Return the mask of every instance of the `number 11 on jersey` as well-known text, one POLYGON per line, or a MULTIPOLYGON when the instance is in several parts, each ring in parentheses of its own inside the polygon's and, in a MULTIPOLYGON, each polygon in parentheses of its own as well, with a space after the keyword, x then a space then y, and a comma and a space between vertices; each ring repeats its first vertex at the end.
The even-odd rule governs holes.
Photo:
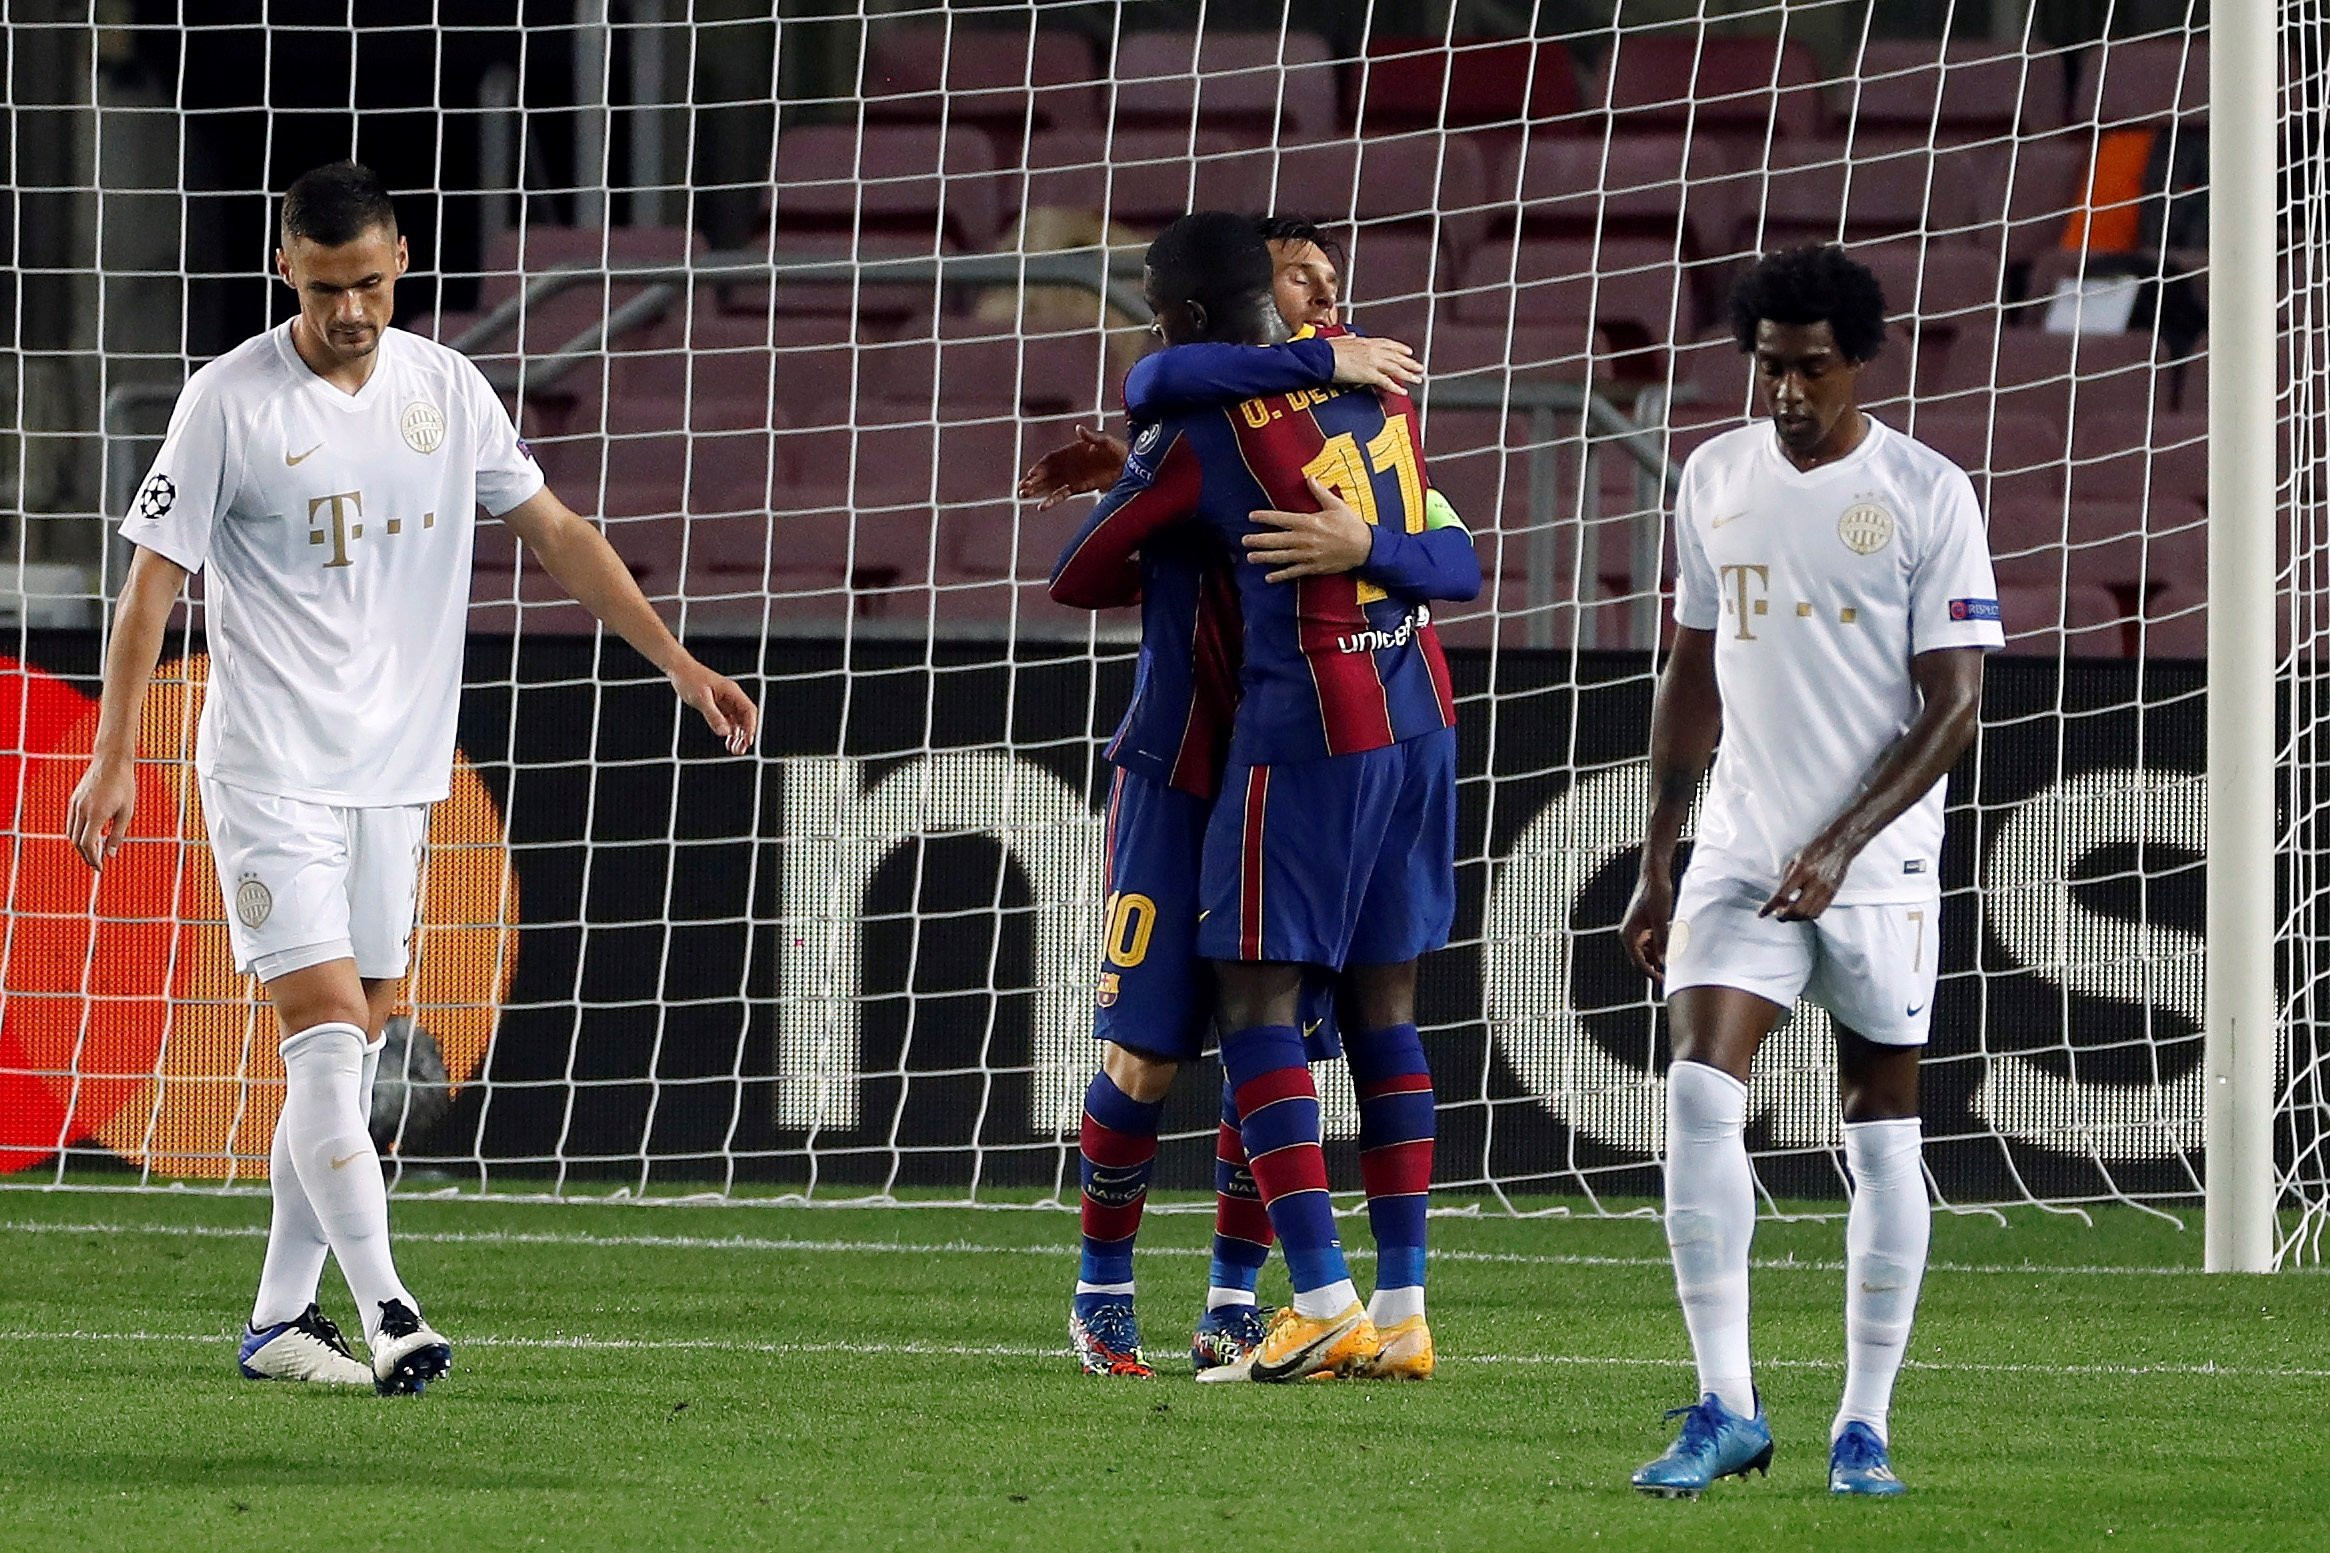
MULTIPOLYGON (((1365 459, 1355 435, 1345 431, 1329 438, 1319 452, 1303 466, 1303 472, 1339 496, 1372 527, 1380 524, 1380 515, 1370 472, 1397 474, 1404 532, 1423 533, 1426 519, 1423 484, 1406 418, 1393 416, 1365 445, 1365 459)), ((1388 597, 1383 589, 1363 581, 1357 584, 1357 601, 1363 605, 1388 597)))

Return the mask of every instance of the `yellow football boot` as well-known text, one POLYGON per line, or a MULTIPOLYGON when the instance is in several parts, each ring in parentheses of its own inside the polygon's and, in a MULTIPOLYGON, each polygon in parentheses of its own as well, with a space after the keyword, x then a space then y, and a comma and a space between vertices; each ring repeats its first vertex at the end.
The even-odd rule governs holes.
POLYGON ((1355 1301, 1336 1316, 1321 1318, 1302 1317, 1289 1306, 1276 1312, 1262 1341, 1247 1361, 1247 1378, 1261 1382, 1286 1382, 1322 1375, 1348 1373, 1372 1356, 1379 1345, 1378 1333, 1363 1304, 1355 1301))
POLYGON ((1418 1314, 1379 1331, 1379 1345, 1374 1353, 1357 1363, 1350 1373, 1356 1379, 1406 1380, 1428 1380, 1436 1370, 1436 1355, 1431 1333, 1424 1317, 1418 1314))

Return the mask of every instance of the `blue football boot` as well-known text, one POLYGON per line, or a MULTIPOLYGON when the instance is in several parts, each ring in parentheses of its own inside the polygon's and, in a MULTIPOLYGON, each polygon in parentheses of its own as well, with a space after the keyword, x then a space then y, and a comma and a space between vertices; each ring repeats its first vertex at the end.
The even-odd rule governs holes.
POLYGON ((1755 1470, 1767 1475, 1773 1452, 1772 1435, 1759 1397, 1753 1418, 1732 1413, 1710 1392, 1694 1405, 1669 1411, 1666 1417, 1683 1419, 1677 1439, 1664 1454, 1632 1474, 1632 1486, 1647 1494, 1667 1498, 1695 1498, 1717 1480, 1755 1470))
POLYGON ((1119 1296, 1077 1296, 1073 1303, 1068 1327, 1072 1348, 1083 1373, 1094 1376, 1147 1379, 1155 1374, 1142 1355, 1137 1318, 1131 1298, 1119 1296))
POLYGON ((1829 1487, 1832 1494, 1886 1497, 1898 1496, 1907 1492, 1907 1487, 1895 1474, 1889 1463, 1887 1446, 1869 1425, 1858 1420, 1850 1422, 1832 1444, 1829 1469, 1829 1487))
POLYGON ((1260 1346, 1267 1332, 1265 1313, 1255 1304, 1236 1304, 1210 1308, 1201 1317, 1194 1331, 1191 1349, 1192 1366, 1199 1373, 1243 1362, 1260 1346))

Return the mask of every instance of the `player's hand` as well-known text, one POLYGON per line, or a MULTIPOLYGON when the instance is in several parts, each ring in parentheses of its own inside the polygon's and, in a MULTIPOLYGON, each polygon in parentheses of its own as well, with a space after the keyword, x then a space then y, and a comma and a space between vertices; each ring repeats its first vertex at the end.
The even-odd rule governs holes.
POLYGON ((1276 584, 1310 576, 1349 572, 1366 563, 1372 551, 1373 531, 1370 525, 1335 493, 1310 476, 1305 482, 1320 510, 1304 513, 1262 509, 1249 513, 1252 521, 1266 526, 1263 532, 1246 535, 1242 542, 1250 561, 1275 569, 1266 572, 1266 580, 1276 584))
POLYGON ((1809 921, 1817 918, 1826 910, 1843 883, 1853 858, 1851 852, 1835 844, 1816 839, 1790 861, 1777 888, 1759 910, 1759 916, 1776 917, 1782 921, 1809 921))
POLYGON ((1673 908, 1673 887, 1669 876, 1645 872, 1638 876, 1636 886, 1622 919, 1621 934, 1629 958, 1650 979, 1663 982, 1666 971, 1666 955, 1673 908))
POLYGON ((1122 474, 1127 454, 1126 444, 1094 428, 1077 426, 1075 440, 1039 458, 1023 475, 1016 490, 1020 498, 1039 500, 1038 511, 1047 510, 1072 495, 1108 490, 1122 474))
POLYGON ((1404 394, 1424 377, 1423 365, 1406 344, 1377 336, 1340 335, 1328 339, 1334 355, 1333 383, 1341 385, 1365 386, 1404 394))
POLYGON ((66 837, 92 869, 101 869, 105 861, 119 851, 126 837, 137 802, 137 786, 133 762, 94 758, 69 798, 66 837))
POLYGON ((698 711, 712 731, 723 740, 730 754, 743 754, 753 745, 760 715, 754 702, 736 682, 693 662, 673 672, 670 677, 682 701, 698 711))

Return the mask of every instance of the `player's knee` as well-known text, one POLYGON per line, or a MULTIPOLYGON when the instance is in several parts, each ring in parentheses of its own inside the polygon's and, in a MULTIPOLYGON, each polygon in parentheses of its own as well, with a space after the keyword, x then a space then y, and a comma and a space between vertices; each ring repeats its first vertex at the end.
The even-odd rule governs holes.
POLYGON ((1151 1104, 1164 1098, 1178 1073, 1179 1063, 1175 1060, 1154 1056, 1123 1045, 1112 1043, 1104 1047, 1103 1070, 1120 1091, 1138 1103, 1151 1104))

